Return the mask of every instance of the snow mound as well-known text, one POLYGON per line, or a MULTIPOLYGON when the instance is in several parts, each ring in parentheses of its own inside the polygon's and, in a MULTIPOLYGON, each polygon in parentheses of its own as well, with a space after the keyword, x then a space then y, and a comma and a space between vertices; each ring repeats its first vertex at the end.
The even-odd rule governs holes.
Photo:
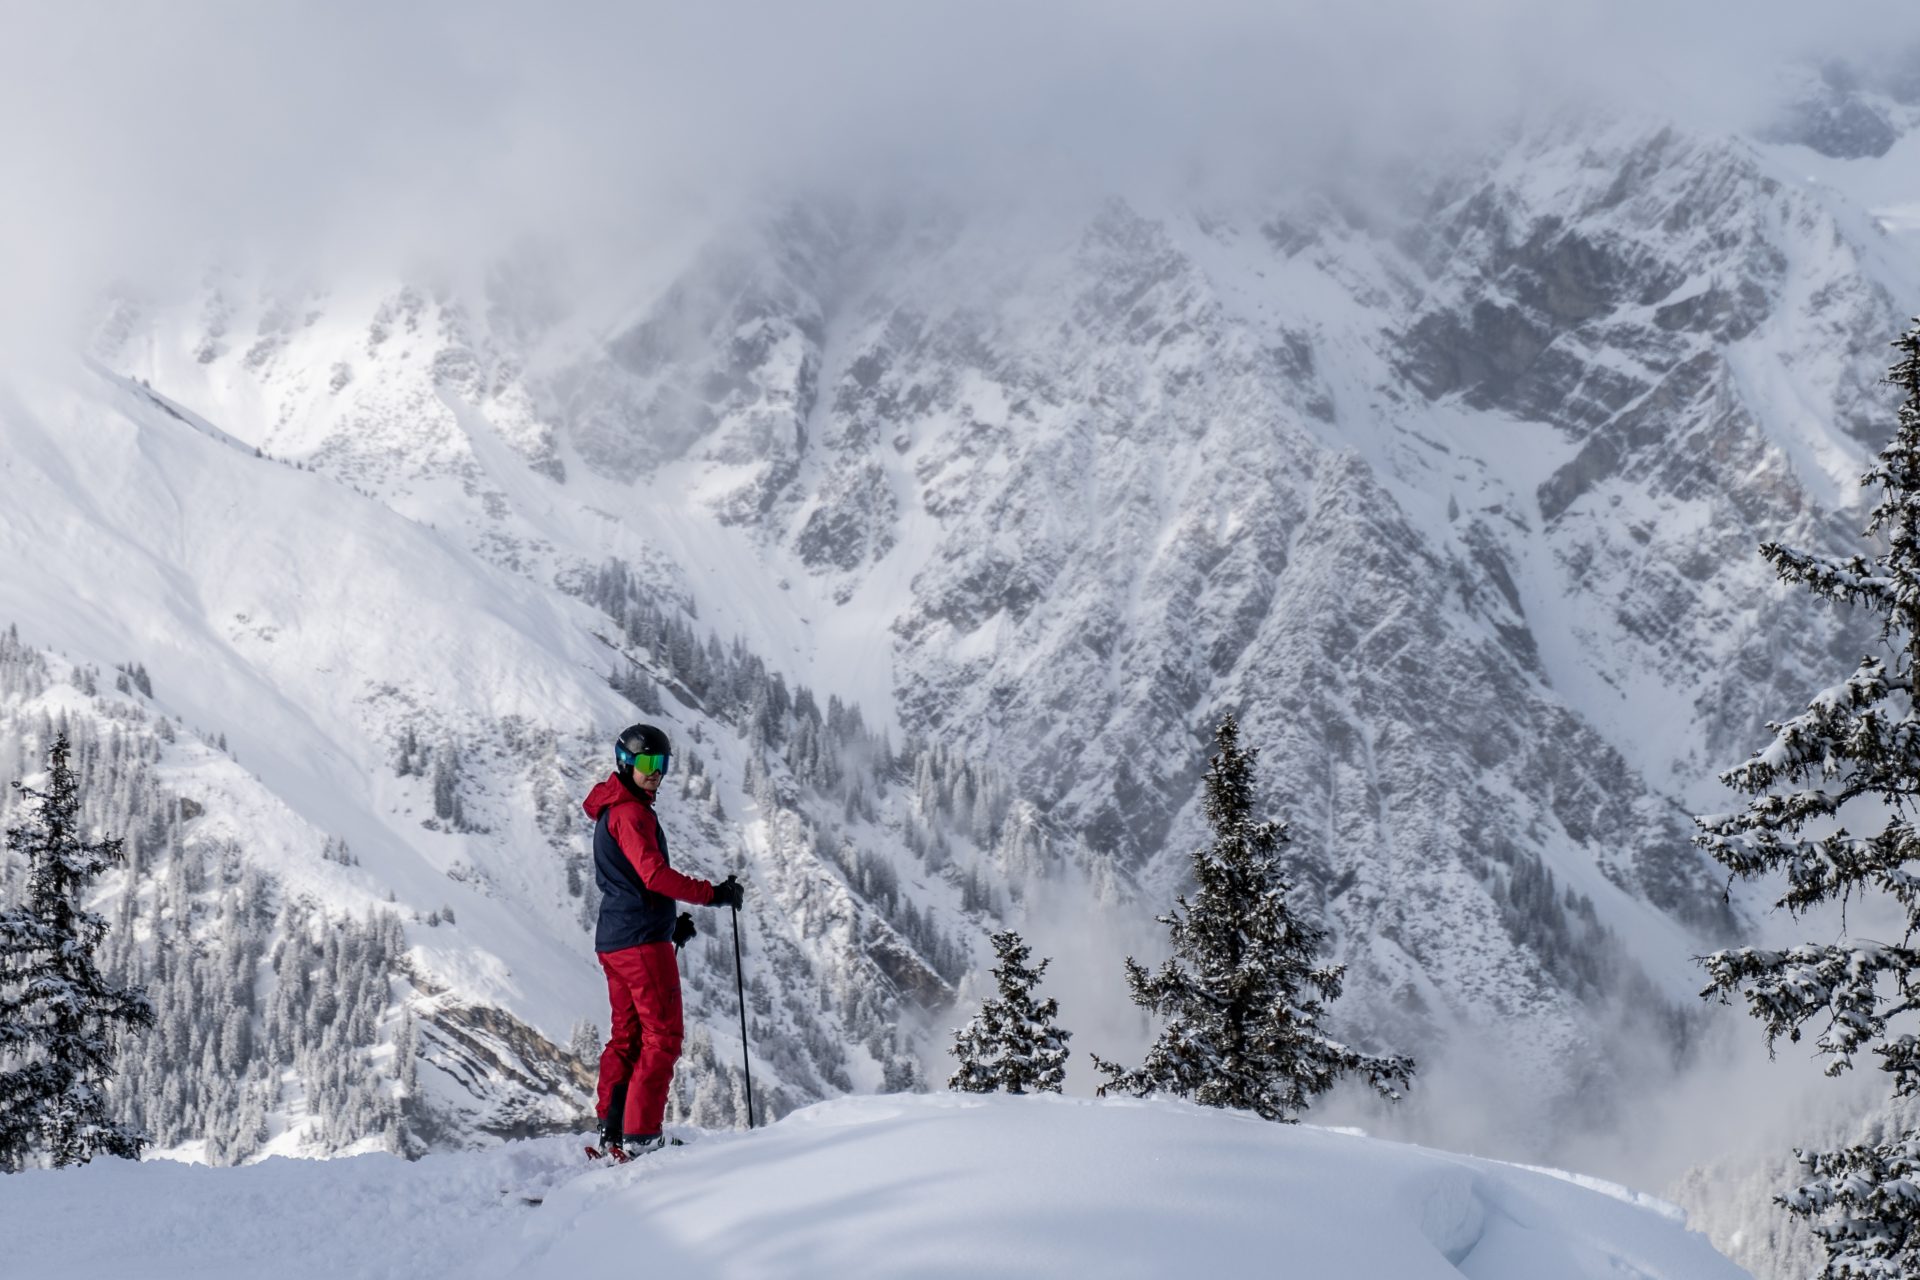
POLYGON ((683 1276, 1060 1276, 1279 1275, 1389 1280, 1464 1277, 1482 1280, 1736 1280, 1748 1274, 1719 1255, 1668 1206, 1543 1171, 1173 1103, 947 1095, 852 1097, 812 1106, 754 1134, 707 1134, 623 1168, 581 1168, 577 1141, 557 1137, 408 1163, 380 1154, 317 1162, 277 1158, 237 1169, 104 1161, 80 1170, 24 1172, 6 1180, 0 1214, 12 1275, 42 1278, 136 1273, 144 1277, 578 1277, 645 1264, 647 1273, 683 1276))

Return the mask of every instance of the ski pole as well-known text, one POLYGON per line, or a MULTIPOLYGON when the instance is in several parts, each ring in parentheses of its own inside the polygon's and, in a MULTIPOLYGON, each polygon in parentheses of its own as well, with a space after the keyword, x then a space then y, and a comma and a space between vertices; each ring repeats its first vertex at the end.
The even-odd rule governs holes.
POLYGON ((739 997, 748 1120, 750 1129, 754 1127, 750 1058, 744 997, 738 906, 733 906, 732 911, 736 966, 736 990, 739 997))

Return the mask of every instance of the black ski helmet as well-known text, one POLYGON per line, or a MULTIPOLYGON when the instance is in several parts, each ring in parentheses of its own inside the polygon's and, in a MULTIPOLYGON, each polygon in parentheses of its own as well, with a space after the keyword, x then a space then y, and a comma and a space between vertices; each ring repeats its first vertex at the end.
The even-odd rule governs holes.
POLYGON ((622 731, 616 740, 615 749, 617 767, 624 771, 632 769, 635 757, 645 754, 671 755, 669 736, 662 730, 649 724, 636 724, 622 731))

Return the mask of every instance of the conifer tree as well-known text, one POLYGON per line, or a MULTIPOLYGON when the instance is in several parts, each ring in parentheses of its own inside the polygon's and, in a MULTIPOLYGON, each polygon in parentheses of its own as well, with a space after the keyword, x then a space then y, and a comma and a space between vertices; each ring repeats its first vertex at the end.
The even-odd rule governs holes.
POLYGON ((951 1052, 959 1066, 947 1083, 952 1090, 981 1093, 999 1091, 1017 1094, 1040 1091, 1062 1092, 1071 1033, 1056 1026, 1057 1001, 1051 998, 1036 1003, 1032 994, 1051 960, 1044 959, 1031 970, 1027 966, 1030 949, 1017 931, 1007 930, 990 935, 998 960, 993 973, 1000 994, 985 1001, 981 1009, 967 1025, 956 1030, 951 1052))
POLYGON ((17 1170, 39 1151, 59 1166, 85 1162, 98 1152, 136 1158, 145 1138, 107 1115, 107 1091, 113 1060, 112 1028, 140 1029, 151 1025, 155 1012, 142 990, 110 984, 97 969, 93 955, 107 932, 107 920, 82 906, 83 895, 97 874, 123 857, 119 838, 84 841, 77 779, 69 765, 70 743, 62 732, 49 747, 50 778, 44 791, 12 783, 31 808, 23 824, 7 830, 6 847, 26 863, 26 891, 22 904, 0 912, 0 1169, 17 1170))
MULTIPOLYGON (((1777 950, 1742 947, 1704 957, 1710 981, 1703 996, 1740 997, 1763 1023, 1770 1053, 1780 1036, 1796 1043, 1811 1023, 1829 1076, 1850 1069, 1863 1048, 1876 1054, 1897 1098, 1920 1097, 1920 911, 1920 837, 1911 812, 1920 791, 1920 712, 1916 711, 1915 680, 1920 667, 1920 320, 1894 344, 1900 355, 1887 380, 1906 393, 1893 436, 1861 482, 1882 489, 1864 532, 1878 553, 1838 561, 1772 542, 1761 549, 1780 577, 1834 603, 1865 608, 1880 618, 1884 655, 1867 654, 1848 678, 1816 695, 1802 714, 1770 727, 1772 743, 1720 778, 1750 798, 1742 813, 1698 817, 1696 842, 1741 880, 1785 874, 1787 888, 1777 904, 1796 915, 1822 904, 1886 894, 1904 911, 1905 929, 1897 942, 1848 937, 1777 950), (1825 835, 1809 834, 1808 824, 1838 827, 1825 835), (1853 822, 1879 830, 1862 836, 1849 828, 1853 822)), ((1907 1128, 1886 1139, 1829 1152, 1797 1151, 1809 1181, 1777 1199, 1791 1211, 1807 1218, 1827 1249, 1825 1280, 1894 1280, 1920 1273, 1920 1133, 1907 1128)))
POLYGON ((456 830, 464 826, 464 817, 460 800, 456 787, 456 777, 451 760, 453 753, 451 745, 443 745, 435 754, 432 780, 435 812, 436 816, 451 823, 456 830))
POLYGON ((1291 1123, 1344 1073, 1363 1073, 1382 1096, 1395 1101, 1415 1070, 1410 1057, 1365 1055, 1331 1038, 1321 1029, 1327 1003, 1340 996, 1344 967, 1317 963, 1325 931, 1293 916, 1289 900, 1292 889, 1280 866, 1280 851, 1290 840, 1282 823, 1255 820, 1255 750, 1240 749, 1236 717, 1229 713, 1216 729, 1217 752, 1206 775, 1205 811, 1215 839, 1192 855, 1196 893, 1159 920, 1168 927, 1175 954, 1153 974, 1129 956, 1125 966, 1134 1002, 1167 1019, 1140 1066, 1129 1070, 1095 1056, 1096 1065, 1110 1078, 1100 1089, 1140 1095, 1164 1091, 1206 1105, 1250 1110, 1266 1119, 1291 1123))

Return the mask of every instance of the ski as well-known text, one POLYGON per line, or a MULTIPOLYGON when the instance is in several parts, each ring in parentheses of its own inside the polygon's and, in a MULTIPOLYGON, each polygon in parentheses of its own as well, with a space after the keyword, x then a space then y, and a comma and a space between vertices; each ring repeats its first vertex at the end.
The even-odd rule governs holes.
MULTIPOLYGON (((633 1157, 618 1147, 603 1147, 587 1144, 582 1149, 591 1166, 609 1167, 628 1162, 633 1157)), ((511 1196, 523 1206, 535 1207, 544 1203, 544 1193, 531 1190, 516 1192, 504 1188, 501 1193, 502 1198, 511 1196)))

